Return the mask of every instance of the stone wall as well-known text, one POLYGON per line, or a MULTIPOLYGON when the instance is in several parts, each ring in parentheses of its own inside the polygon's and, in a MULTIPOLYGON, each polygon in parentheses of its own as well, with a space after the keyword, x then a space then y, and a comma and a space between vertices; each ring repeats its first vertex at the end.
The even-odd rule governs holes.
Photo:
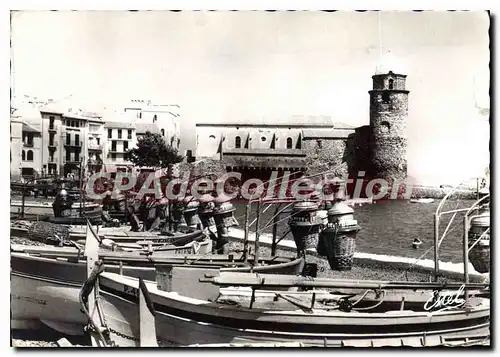
POLYGON ((337 177, 344 179, 347 179, 349 170, 348 169, 352 159, 351 153, 349 152, 351 139, 346 140, 340 139, 334 140, 303 140, 303 149, 306 153, 306 159, 307 175, 311 175, 333 169, 332 173, 337 177))
POLYGON ((365 177, 369 177, 373 170, 372 171, 371 159, 372 159, 370 142, 371 134, 371 127, 368 125, 367 125, 356 128, 355 133, 351 137, 352 146, 350 152, 352 156, 351 165, 349 165, 349 176, 354 178, 358 177, 358 173, 361 171, 365 171, 365 177))

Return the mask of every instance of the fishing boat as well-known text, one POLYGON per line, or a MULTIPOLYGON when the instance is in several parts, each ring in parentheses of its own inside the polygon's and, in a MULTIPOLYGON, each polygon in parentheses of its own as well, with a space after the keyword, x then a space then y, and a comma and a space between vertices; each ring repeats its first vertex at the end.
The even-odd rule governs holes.
MULTIPOLYGON (((435 280, 431 282, 352 280, 298 277, 236 272, 207 271, 202 279, 191 267, 173 267, 167 276, 157 274, 156 281, 147 281, 100 270, 98 263, 88 274, 88 278, 81 291, 81 306, 94 330, 93 339, 95 345, 142 346, 145 328, 149 331, 149 343, 165 346, 183 346, 197 344, 259 343, 264 342, 280 343, 299 342, 309 346, 351 346, 361 347, 408 346, 421 347, 466 344, 473 340, 479 343, 490 338, 490 300, 481 296, 484 289, 489 289, 489 282, 469 283, 468 269, 469 253, 489 232, 485 217, 490 214, 486 203, 489 195, 480 199, 464 211, 464 282, 448 283, 439 279, 439 244, 449 231, 440 236, 438 223, 435 233, 435 280), (96 305, 101 315, 91 314, 96 305), (154 328, 156 340, 152 341, 151 332, 154 328), (211 284, 205 288, 200 283, 211 284), (469 226, 472 233, 469 242, 469 226), (175 281, 183 278, 183 284, 175 281)), ((315 239, 316 230, 312 204, 297 205, 303 215, 297 222, 310 222, 310 229, 303 235, 294 234, 298 248, 307 249, 315 239)), ((344 227, 344 234, 360 230, 352 222, 352 211, 343 210, 335 227, 344 227)), ((437 209, 435 219, 437 223, 443 216, 457 211, 442 211, 446 196, 437 209)), ((350 264, 345 255, 340 255, 341 267, 334 268, 343 269, 350 264)), ((470 259, 484 260, 486 252, 482 251, 470 259)), ((332 211, 342 211, 337 206, 332 211)), ((335 224, 329 218, 329 225, 335 224)))
MULTIPOLYGON (((100 227, 97 233, 100 239, 110 239, 119 244, 128 244, 147 243, 149 242, 155 246, 170 244, 177 246, 185 245, 193 241, 200 241, 204 239, 205 235, 203 231, 199 229, 194 229, 187 227, 181 227, 175 232, 164 231, 148 232, 134 232, 130 231, 130 227, 100 227)), ((67 239, 73 241, 84 243, 86 236, 85 230, 80 226, 72 226, 56 225, 49 222, 37 222, 13 221, 11 224, 10 234, 14 237, 35 239, 46 242, 50 235, 50 231, 62 231, 64 226, 67 230, 67 239)))
POLYGON ((201 278, 207 270, 270 272, 295 275, 301 273, 304 266, 304 260, 300 258, 267 257, 261 258, 249 254, 233 253, 226 255, 212 253, 212 241, 208 238, 202 242, 194 241, 180 247, 151 247, 147 250, 131 252, 117 251, 105 251, 98 248, 100 238, 89 225, 84 250, 72 247, 51 247, 11 246, 11 316, 13 328, 31 328, 44 324, 64 334, 83 334, 86 318, 81 314, 78 300, 79 292, 87 276, 88 250, 92 251, 103 263, 107 271, 154 280, 156 275, 154 264, 159 265, 167 275, 171 266, 181 266, 188 265, 197 271, 201 278))
MULTIPOLYGON (((468 297, 469 308, 465 309, 455 306, 443 311, 425 309, 426 303, 434 297, 433 290, 443 286, 438 283, 417 283, 411 284, 374 281, 356 282, 326 279, 299 278, 247 273, 220 273, 220 276, 211 280, 215 284, 227 286, 249 286, 255 289, 310 287, 326 287, 339 290, 347 288, 351 290, 348 294, 319 291, 299 292, 266 290, 259 294, 255 292, 246 292, 246 296, 235 298, 235 292, 212 291, 209 298, 186 296, 177 292, 160 290, 155 282, 145 282, 150 299, 154 307, 157 338, 161 345, 187 345, 199 343, 290 342, 299 341, 309 346, 423 346, 435 346, 443 343, 448 338, 477 335, 484 336, 489 332, 489 299, 468 297), (392 289, 427 289, 427 293, 395 293, 386 295, 385 291, 392 289), (208 300, 219 297, 222 302, 208 300)), ((101 298, 98 303, 105 317, 105 327, 117 346, 139 346, 140 326, 137 315, 139 280, 126 276, 104 272, 99 277, 99 293, 101 298)), ((452 284, 444 288, 449 296, 462 285, 452 284)), ((471 284, 467 288, 481 288, 485 286, 471 284)))
POLYGON ((410 203, 433 203, 434 201, 434 199, 432 198, 418 198, 416 199, 410 199, 410 203))

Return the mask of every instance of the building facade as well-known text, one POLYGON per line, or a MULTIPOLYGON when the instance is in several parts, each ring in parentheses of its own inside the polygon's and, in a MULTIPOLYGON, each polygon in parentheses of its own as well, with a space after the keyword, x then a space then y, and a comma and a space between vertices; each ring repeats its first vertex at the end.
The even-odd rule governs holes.
POLYGON ((161 134, 167 143, 178 149, 180 142, 180 120, 179 105, 161 105, 153 104, 149 101, 132 101, 118 110, 104 110, 100 113, 85 111, 71 96, 60 101, 46 100, 26 96, 20 100, 13 99, 11 111, 11 173, 13 177, 24 176, 28 177, 50 175, 62 176, 73 175, 77 178, 83 165, 89 172, 96 172, 106 168, 112 170, 116 167, 129 167, 133 165, 126 159, 125 153, 136 145, 137 137, 149 132, 161 134))
POLYGON ((294 172, 307 170, 308 159, 318 153, 336 145, 342 146, 349 136, 354 133, 354 128, 341 123, 333 123, 330 117, 322 116, 293 116, 285 118, 276 118, 273 124, 268 124, 272 119, 266 120, 266 124, 249 124, 253 121, 247 120, 242 122, 222 124, 201 123, 196 125, 196 160, 211 159, 222 160, 228 171, 237 171, 243 174, 262 176, 268 175, 270 171, 285 170, 294 172))

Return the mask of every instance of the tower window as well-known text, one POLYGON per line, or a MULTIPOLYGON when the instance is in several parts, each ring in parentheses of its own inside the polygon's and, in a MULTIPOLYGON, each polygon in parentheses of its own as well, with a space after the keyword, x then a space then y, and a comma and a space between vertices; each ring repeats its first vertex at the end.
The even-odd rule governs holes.
POLYGON ((382 92, 382 102, 385 103, 389 103, 390 99, 390 96, 388 92, 384 92, 383 94, 382 92))
POLYGON ((235 141, 235 148, 241 148, 241 138, 240 136, 236 136, 235 141))
POLYGON ((22 152, 22 160, 25 161, 26 159, 26 155, 24 149, 22 152))
POLYGON ((394 81, 393 79, 389 79, 388 84, 388 86, 390 90, 394 89, 394 81))
POLYGON ((317 147, 321 149, 322 147, 322 140, 317 140, 317 147))
POLYGON ((389 133, 390 129, 390 125, 387 121, 383 121, 382 123, 381 121, 380 127, 380 131, 383 133, 389 133))
POLYGON ((293 142, 292 138, 288 137, 286 142, 287 144, 287 149, 292 149, 293 147, 293 142))
POLYGON ((29 161, 33 161, 33 151, 29 150, 27 152, 27 156, 26 160, 29 161))
POLYGON ((165 131, 162 127, 161 131, 161 135, 164 136, 165 136, 165 131))

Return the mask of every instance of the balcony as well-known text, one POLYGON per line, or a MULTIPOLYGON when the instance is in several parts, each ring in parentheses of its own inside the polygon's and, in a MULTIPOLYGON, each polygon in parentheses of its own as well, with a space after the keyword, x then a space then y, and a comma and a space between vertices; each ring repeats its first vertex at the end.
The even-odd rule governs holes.
POLYGON ((51 148, 56 148, 58 146, 57 142, 49 142, 48 147, 51 148))
POLYGON ((32 148, 34 147, 34 143, 32 142, 23 142, 23 146, 28 148, 32 148))
POLYGON ((88 146, 88 150, 101 151, 103 150, 103 145, 101 144, 95 144, 89 143, 88 146))
POLYGON ((92 159, 88 160, 88 165, 93 166, 98 166, 103 165, 103 160, 99 159, 92 159))
POLYGON ((48 129, 49 132, 56 132, 57 130, 55 126, 54 125, 50 125, 48 129))
POLYGON ((48 163, 57 163, 57 162, 56 158, 52 157, 49 157, 48 159, 48 163))
POLYGON ((70 158, 68 159, 67 157, 63 159, 63 164, 69 164, 76 165, 80 165, 81 161, 81 158, 70 158))
POLYGON ((69 147, 81 147, 83 146, 83 142, 81 141, 66 141, 64 145, 64 146, 69 147))
POLYGON ((129 148, 118 148, 114 147, 116 148, 111 148, 109 151, 109 153, 127 153, 129 150, 129 148))

